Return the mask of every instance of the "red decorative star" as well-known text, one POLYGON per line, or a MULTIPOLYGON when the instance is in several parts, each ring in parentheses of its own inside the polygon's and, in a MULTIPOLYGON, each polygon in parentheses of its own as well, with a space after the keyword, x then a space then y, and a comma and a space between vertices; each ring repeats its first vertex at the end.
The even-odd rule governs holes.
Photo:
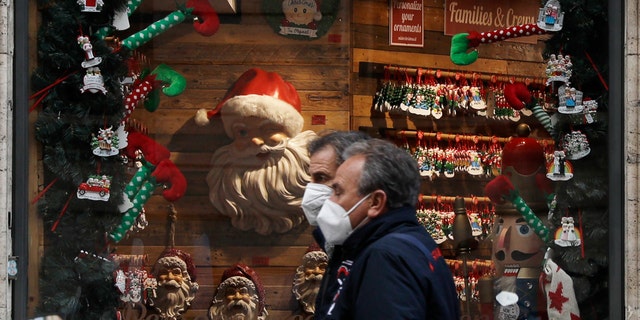
POLYGON ((580 316, 573 313, 571 313, 571 320, 581 320, 580 316))
POLYGON ((563 296, 563 283, 562 282, 558 283, 557 288, 555 292, 551 291, 549 293, 549 298, 551 302, 549 308, 553 308, 557 309, 561 314, 562 312, 563 304, 568 301, 569 301, 569 298, 563 296))

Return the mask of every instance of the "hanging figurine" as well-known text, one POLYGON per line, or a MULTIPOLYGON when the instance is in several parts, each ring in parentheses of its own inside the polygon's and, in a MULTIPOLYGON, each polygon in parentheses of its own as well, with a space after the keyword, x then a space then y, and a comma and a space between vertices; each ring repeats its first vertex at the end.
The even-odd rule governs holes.
POLYGON ((105 157, 113 156, 118 154, 120 149, 119 144, 119 138, 117 134, 112 130, 112 127, 104 129, 99 129, 99 135, 92 135, 91 146, 93 149, 93 154, 98 156, 105 157))
POLYGON ((83 12, 101 12, 104 4, 103 0, 79 0, 76 2, 80 5, 82 13, 83 12))
POLYGON ((80 89, 81 93, 88 91, 92 93, 102 92, 105 95, 107 91, 104 85, 104 81, 99 68, 97 67, 92 67, 87 69, 86 73, 83 79, 84 86, 80 89))
POLYGON ((572 166, 566 158, 565 152, 562 150, 556 150, 553 155, 553 162, 549 167, 547 171, 546 177, 554 181, 565 181, 571 179, 573 176, 572 170, 572 166))
POLYGON ((80 199, 85 199, 103 201, 108 201, 110 196, 110 192, 111 178, 105 175, 93 175, 88 178, 86 182, 80 184, 77 190, 77 197, 80 199))
POLYGON ((581 113, 584 109, 582 102, 583 95, 582 91, 576 90, 575 88, 564 85, 558 89, 559 103, 558 112, 565 114, 572 114, 581 113))
POLYGON ((77 39, 78 43, 81 47, 85 54, 85 60, 81 64, 82 67, 86 69, 92 67, 99 65, 102 61, 102 57, 95 57, 93 53, 93 47, 88 37, 83 35, 79 35, 77 39))
POLYGON ((167 248, 160 256, 152 268, 152 273, 157 282, 155 291, 148 297, 147 304, 152 308, 151 312, 158 315, 159 319, 168 320, 182 319, 182 315, 191 305, 196 296, 199 286, 196 280, 196 268, 190 254, 181 250, 173 248, 167 248))
POLYGON ((591 151, 588 140, 586 135, 579 131, 574 130, 570 133, 563 136, 561 143, 564 150, 566 154, 566 158, 572 160, 577 160, 582 158, 588 155, 591 151))
POLYGON ((556 81, 560 82, 564 82, 567 86, 572 75, 572 69, 573 65, 571 61, 571 57, 568 55, 563 56, 562 54, 554 55, 556 54, 551 54, 547 63, 545 70, 546 75, 548 79, 547 78, 546 86, 556 81))
POLYGON ((537 21, 537 26, 542 29, 548 31, 559 31, 562 29, 563 25, 564 12, 561 11, 561 6, 559 0, 548 0, 543 8, 539 8, 539 13, 537 21))
POLYGON ((576 246, 580 246, 581 242, 581 236, 579 230, 575 226, 573 217, 561 217, 561 227, 559 227, 555 234, 554 243, 562 247, 576 246))

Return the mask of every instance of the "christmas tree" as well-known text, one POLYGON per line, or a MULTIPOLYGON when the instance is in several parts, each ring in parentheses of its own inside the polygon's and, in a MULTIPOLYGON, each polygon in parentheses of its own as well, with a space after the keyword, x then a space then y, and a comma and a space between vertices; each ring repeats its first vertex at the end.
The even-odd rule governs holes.
POLYGON ((117 156, 102 157, 93 154, 92 139, 103 129, 118 128, 125 110, 121 80, 127 73, 126 59, 131 51, 126 48, 115 49, 113 45, 91 33, 109 24, 115 12, 126 10, 127 0, 109 1, 94 11, 88 11, 75 0, 38 2, 42 20, 38 35, 38 66, 32 76, 33 89, 40 94, 33 107, 38 113, 35 129, 35 136, 42 146, 44 173, 43 181, 45 188, 38 200, 38 209, 44 224, 44 250, 41 262, 40 293, 37 314, 58 314, 67 319, 115 319, 119 296, 114 288, 112 274, 115 265, 104 258, 107 248, 106 234, 119 222, 121 215, 117 207, 122 201, 122 190, 128 181, 121 158, 117 156), (79 186, 95 175, 102 189, 99 201, 80 198, 79 186))
POLYGON ((556 33, 546 42, 545 59, 552 54, 570 55, 574 70, 570 79, 571 86, 583 92, 585 99, 589 98, 597 102, 597 112, 586 116, 582 114, 572 115, 556 113, 554 117, 554 128, 557 133, 556 145, 563 144, 562 137, 576 131, 585 135, 589 143, 590 152, 586 157, 571 161, 573 169, 573 179, 554 183, 557 203, 549 222, 557 229, 561 226, 563 217, 572 217, 582 237, 580 245, 563 247, 550 242, 549 246, 553 249, 553 260, 572 277, 576 298, 582 319, 602 319, 608 316, 608 252, 608 191, 607 170, 608 166, 607 151, 607 132, 608 88, 606 83, 609 74, 608 63, 608 17, 607 2, 560 0, 561 7, 564 12, 564 21, 562 30, 556 33))

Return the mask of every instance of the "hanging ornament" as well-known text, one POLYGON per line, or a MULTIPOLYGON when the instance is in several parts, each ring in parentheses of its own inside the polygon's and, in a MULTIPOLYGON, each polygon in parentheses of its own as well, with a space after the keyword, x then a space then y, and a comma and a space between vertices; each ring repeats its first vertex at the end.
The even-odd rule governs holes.
POLYGON ((573 177, 573 169, 571 164, 566 158, 565 152, 562 150, 556 150, 553 155, 553 162, 549 166, 547 172, 546 177, 554 181, 567 181, 573 177))
POLYGON ((151 73, 151 75, 155 75, 157 80, 162 82, 164 86, 162 90, 164 94, 171 97, 176 96, 180 94, 185 90, 186 86, 186 78, 172 68, 165 64, 159 64, 151 73))
POLYGON ((120 294, 120 300, 126 303, 130 302, 135 304, 142 301, 145 297, 143 289, 144 283, 148 277, 145 264, 147 259, 147 255, 132 255, 114 254, 110 257, 116 267, 115 276, 115 286, 117 287, 120 294))
POLYGON ((196 267, 190 254, 184 251, 175 248, 175 223, 177 220, 177 211, 171 203, 169 210, 168 242, 166 249, 162 252, 152 268, 152 274, 155 281, 146 283, 145 285, 149 293, 146 302, 153 313, 158 315, 160 319, 174 320, 178 319, 182 319, 182 314, 187 311, 195 297, 199 289, 199 285, 196 281, 196 267))
POLYGON ((561 143, 566 155, 566 158, 570 160, 577 160, 582 158, 586 156, 590 153, 590 148, 588 140, 586 135, 579 131, 571 131, 571 133, 564 135, 561 143))
POLYGON ((77 197, 80 199, 87 199, 97 201, 108 201, 110 196, 110 189, 111 177, 104 175, 93 175, 88 178, 86 182, 80 184, 77 189, 77 197))
POLYGON ((476 110, 483 110, 487 108, 487 106, 485 102, 482 98, 481 91, 480 87, 474 86, 470 86, 469 90, 471 94, 471 99, 470 104, 469 102, 470 107, 476 110))
POLYGON ((133 86, 130 92, 125 99, 125 114, 121 122, 125 123, 138 104, 146 98, 149 93, 151 93, 154 87, 158 85, 155 80, 155 75, 150 75, 142 79, 134 82, 133 86))
POLYGON ((564 85, 559 87, 558 92, 559 101, 558 112, 565 114, 573 114, 580 113, 584 110, 584 106, 582 104, 583 92, 575 89, 575 88, 564 85))
POLYGON ((545 71, 547 78, 546 84, 547 86, 554 82, 562 82, 567 85, 570 83, 570 79, 572 75, 572 64, 570 56, 568 55, 563 56, 562 54, 554 55, 556 54, 551 54, 548 61, 546 66, 545 71))
POLYGON ((542 29, 548 31, 559 31, 562 29, 563 25, 564 12, 561 11, 561 6, 558 0, 548 0, 543 8, 540 8, 537 22, 537 26, 542 29))
POLYGON ((98 135, 92 135, 91 144, 92 149, 93 147, 93 154, 98 156, 105 157, 113 156, 119 154, 119 136, 113 132, 112 127, 104 129, 99 129, 98 135))
POLYGON ((138 160, 139 169, 125 188, 124 192, 131 202, 131 206, 122 206, 122 209, 126 208, 127 210, 121 218, 121 223, 109 234, 110 238, 116 242, 121 241, 129 230, 131 230, 139 216, 143 211, 143 206, 150 198, 156 187, 167 184, 162 192, 162 196, 168 201, 172 202, 176 201, 182 197, 186 191, 187 184, 186 179, 174 163, 169 159, 170 153, 166 148, 143 134, 137 132, 133 132, 129 134, 130 142, 127 152, 129 156, 138 160), (132 152, 129 150, 136 150, 132 152))
POLYGON ((115 137, 118 141, 118 149, 123 149, 127 147, 128 145, 128 133, 125 128, 125 124, 121 123, 116 131, 115 137))
POLYGON ((81 93, 88 91, 92 93, 102 92, 104 94, 108 93, 104 85, 104 81, 99 68, 97 67, 92 67, 87 69, 83 81, 84 86, 80 89, 81 93))
POLYGON ((186 2, 186 6, 193 9, 192 15, 196 16, 195 17, 193 23, 194 29, 200 34, 204 36, 211 36, 215 34, 218 30, 220 25, 220 21, 217 13, 208 0, 190 0, 186 2))
POLYGON ((82 13, 83 12, 101 12, 102 8, 103 8, 104 4, 103 0, 77 0, 77 4, 80 5, 82 13))
POLYGON ((554 243, 562 247, 577 246, 581 246, 581 235, 579 229, 575 227, 573 217, 561 217, 561 226, 556 230, 554 238, 554 243))
POLYGON ((130 25, 128 17, 130 16, 130 11, 128 7, 117 10, 117 11, 114 12, 114 16, 112 21, 112 25, 115 30, 121 31, 126 30, 130 28, 130 25))
POLYGON ((95 32, 94 36, 100 39, 104 39, 112 32, 114 28, 117 30, 124 30, 128 29, 128 25, 129 23, 128 19, 131 15, 139 6, 142 2, 142 0, 129 0, 127 7, 124 12, 117 12, 112 24, 113 28, 108 26, 103 27, 99 29, 95 32), (125 24, 124 20, 125 18, 120 16, 125 13, 127 14, 127 19, 125 24), (124 28, 126 25, 126 29, 118 29, 120 28, 124 28))
POLYGON ((134 224, 134 222, 142 210, 142 206, 147 202, 157 185, 155 179, 149 176, 154 167, 148 162, 141 159, 140 163, 141 165, 137 173, 133 177, 129 183, 125 188, 125 193, 131 201, 133 206, 127 210, 121 219, 121 223, 117 226, 115 230, 111 232, 110 236, 114 241, 118 242, 123 239, 126 234, 134 224))
POLYGON ((79 43, 81 47, 85 54, 85 60, 80 64, 84 69, 92 67, 99 65, 102 61, 102 57, 95 57, 93 53, 93 47, 88 36, 80 35, 77 39, 78 45, 79 43))

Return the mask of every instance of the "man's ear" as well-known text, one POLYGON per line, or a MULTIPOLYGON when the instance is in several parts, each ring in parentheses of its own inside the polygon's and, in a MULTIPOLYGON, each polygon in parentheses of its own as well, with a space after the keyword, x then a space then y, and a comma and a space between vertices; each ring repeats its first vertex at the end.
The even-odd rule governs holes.
POLYGON ((369 218, 374 218, 378 216, 387 211, 387 197, 386 193, 382 190, 377 190, 372 193, 370 197, 371 201, 371 206, 369 209, 367 214, 369 218))

